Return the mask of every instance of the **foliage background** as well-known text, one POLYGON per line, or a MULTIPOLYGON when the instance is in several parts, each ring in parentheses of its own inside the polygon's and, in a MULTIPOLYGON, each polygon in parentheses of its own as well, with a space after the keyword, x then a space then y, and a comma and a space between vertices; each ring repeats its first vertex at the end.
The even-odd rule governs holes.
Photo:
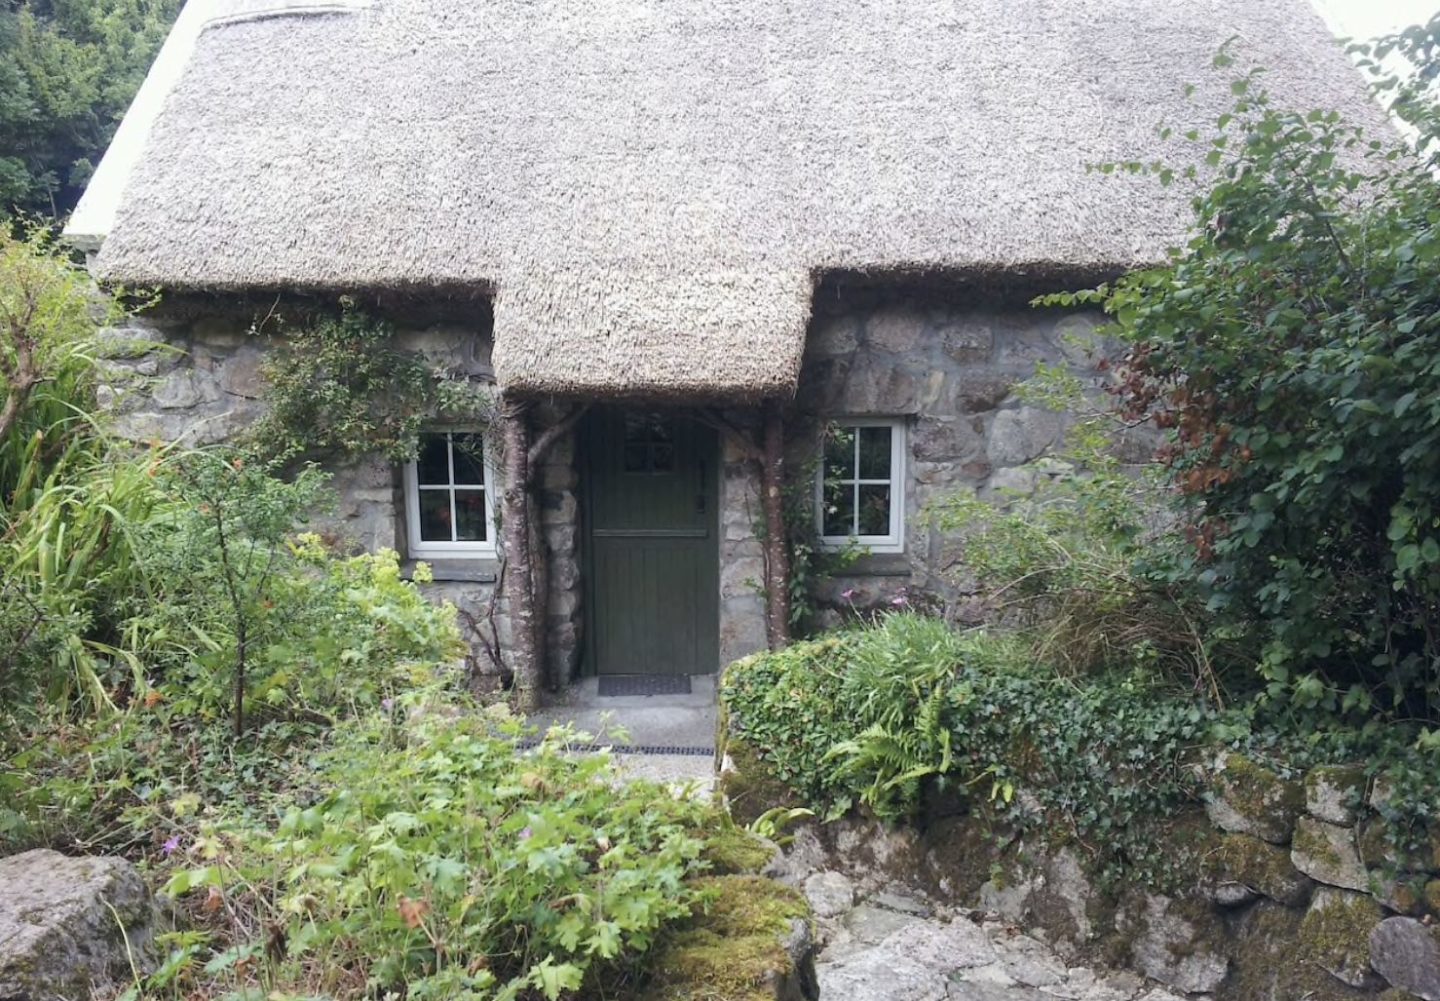
POLYGON ((14 0, 0 6, 0 211, 61 217, 72 210, 182 5, 183 0, 14 0))

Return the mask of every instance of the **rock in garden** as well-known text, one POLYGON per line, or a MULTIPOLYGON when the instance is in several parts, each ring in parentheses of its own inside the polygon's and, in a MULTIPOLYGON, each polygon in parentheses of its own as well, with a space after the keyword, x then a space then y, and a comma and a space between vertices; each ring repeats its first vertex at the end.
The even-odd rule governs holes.
POLYGON ((1297 822, 1291 850, 1291 860, 1297 869, 1319 882, 1352 890, 1369 890, 1369 875, 1358 850, 1355 830, 1306 817, 1297 822))
POLYGON ((1427 926, 1412 918, 1394 917, 1382 921, 1374 928, 1369 939, 1370 962, 1373 968, 1391 985, 1426 1001, 1440 1001, 1440 937, 1436 928, 1427 926))
POLYGON ((1229 832, 1253 835, 1275 844, 1289 843, 1296 820, 1304 805, 1304 791, 1299 783, 1283 779, 1274 772, 1237 754, 1228 754, 1218 761, 1206 807, 1207 813, 1216 825, 1229 832))
POLYGON ((854 902, 854 890, 851 881, 843 874, 831 871, 822 871, 809 876, 804 883, 804 894, 814 914, 820 918, 829 918, 836 917, 850 910, 854 902))
POLYGON ((70 857, 44 849, 25 852, 0 861, 0 996, 7 1001, 49 1001, 54 998, 86 998, 100 995, 133 979, 133 969, 145 974, 153 969, 157 912, 152 896, 136 869, 126 860, 110 857, 70 857))

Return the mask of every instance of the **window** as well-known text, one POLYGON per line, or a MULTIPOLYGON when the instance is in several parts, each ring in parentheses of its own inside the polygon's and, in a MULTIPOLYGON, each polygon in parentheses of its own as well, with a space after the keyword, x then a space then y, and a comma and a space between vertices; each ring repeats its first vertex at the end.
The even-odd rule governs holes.
POLYGON ((903 552, 904 470, 904 424, 898 419, 846 419, 835 422, 827 432, 816 487, 819 526, 822 542, 836 546, 854 542, 877 552, 903 552))
POLYGON ((492 478, 486 458, 483 435, 471 432, 438 432, 421 434, 417 460, 406 464, 404 472, 409 555, 413 557, 491 557, 495 555, 492 478))
POLYGON ((627 412, 624 419, 623 466, 625 473, 667 474, 674 471, 675 456, 673 420, 661 414, 627 412))

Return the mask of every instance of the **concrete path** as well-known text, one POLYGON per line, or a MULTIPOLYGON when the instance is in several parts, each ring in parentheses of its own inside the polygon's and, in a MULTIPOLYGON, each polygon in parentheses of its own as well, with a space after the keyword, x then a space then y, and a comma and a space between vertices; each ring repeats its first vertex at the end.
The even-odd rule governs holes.
POLYGON ((529 719, 541 728, 568 723, 578 731, 593 734, 602 744, 612 740, 616 763, 625 776, 669 783, 678 789, 693 783, 699 795, 709 798, 715 776, 713 752, 716 723, 715 676, 692 676, 692 692, 685 695, 599 697, 597 678, 589 677, 568 688, 557 700, 529 719), (622 732, 628 736, 628 740, 619 739, 622 732))

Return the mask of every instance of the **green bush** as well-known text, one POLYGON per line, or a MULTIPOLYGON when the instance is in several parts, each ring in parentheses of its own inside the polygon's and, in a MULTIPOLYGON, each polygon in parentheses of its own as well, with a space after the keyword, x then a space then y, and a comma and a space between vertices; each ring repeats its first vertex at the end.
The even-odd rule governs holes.
POLYGON ((1440 721, 1440 447, 1440 230, 1440 184, 1426 163, 1399 144, 1366 136, 1331 112, 1294 113, 1273 107, 1252 73, 1234 82, 1239 103, 1206 138, 1216 176, 1196 202, 1192 239, 1165 266, 1141 271, 1089 293, 1046 297, 1051 304, 1103 304, 1128 352, 1116 371, 1116 395, 1127 418, 1153 417, 1171 432, 1164 467, 1181 497, 1201 588, 1219 622, 1250 637, 1252 660, 1273 697, 1307 709, 1368 711, 1372 705, 1397 717, 1440 721))
POLYGON ((344 727, 319 763, 320 798, 311 805, 291 807, 271 830, 212 823, 186 844, 168 889, 194 905, 215 936, 216 953, 207 968, 214 987, 229 981, 238 989, 276 983, 314 995, 362 998, 399 990, 411 998, 554 998, 586 987, 604 995, 634 976, 634 965, 666 926, 688 916, 701 895, 686 879, 700 872, 703 842, 691 832, 705 821, 706 808, 653 785, 619 782, 606 756, 566 754, 570 733, 557 730, 530 751, 517 747, 518 727, 481 714, 442 715, 415 695, 402 700, 414 713, 375 714, 344 727))
POLYGON ((860 803, 885 820, 915 817, 927 786, 967 796, 979 805, 1012 811, 1012 821, 1021 825, 1045 819, 1054 831, 1077 835, 1096 847, 1102 872, 1161 861, 1149 857, 1150 832, 1196 796, 1193 779, 1182 766, 1210 736, 1215 715, 1203 702, 1156 683, 1142 672, 1069 679, 1029 660, 1029 647, 1019 638, 978 631, 958 634, 939 621, 901 613, 876 624, 742 660, 729 667, 720 691, 735 735, 757 750, 775 775, 833 818, 860 803), (1022 788, 1034 797, 1029 813, 1015 810, 1014 793, 1022 788))

